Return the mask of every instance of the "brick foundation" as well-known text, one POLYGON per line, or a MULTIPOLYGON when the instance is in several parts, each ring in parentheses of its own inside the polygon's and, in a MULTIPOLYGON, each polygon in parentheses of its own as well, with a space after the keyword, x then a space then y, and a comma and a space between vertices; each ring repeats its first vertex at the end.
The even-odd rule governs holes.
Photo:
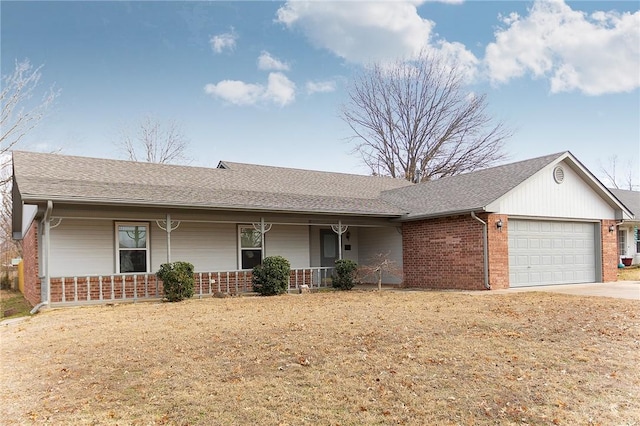
POLYGON ((41 284, 38 272, 38 222, 34 221, 27 232, 22 242, 24 277, 24 295, 27 301, 33 306, 41 302, 41 284))
POLYGON ((601 278, 602 282, 613 282, 617 281, 618 252, 617 251, 617 229, 615 220, 601 220, 601 237, 602 249, 601 254, 602 272, 602 276, 601 278), (609 232, 609 228, 612 224, 615 228, 614 232, 609 232))

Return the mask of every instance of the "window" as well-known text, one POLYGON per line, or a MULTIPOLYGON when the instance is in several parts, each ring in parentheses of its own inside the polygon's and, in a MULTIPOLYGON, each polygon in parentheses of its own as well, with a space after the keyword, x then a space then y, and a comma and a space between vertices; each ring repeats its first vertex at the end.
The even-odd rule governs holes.
POLYGON ((262 262, 262 234, 252 226, 239 226, 239 238, 240 260, 240 265, 241 269, 252 269, 262 262))
POLYGON ((639 253, 640 255, 640 229, 636 227, 634 232, 636 245, 636 253, 639 253))
POLYGON ((148 224, 144 223, 116 223, 116 265, 117 273, 133 273, 138 272, 147 273, 149 270, 149 253, 148 224))
POLYGON ((618 230, 618 255, 622 257, 626 257, 626 230, 622 229, 623 230, 618 230))

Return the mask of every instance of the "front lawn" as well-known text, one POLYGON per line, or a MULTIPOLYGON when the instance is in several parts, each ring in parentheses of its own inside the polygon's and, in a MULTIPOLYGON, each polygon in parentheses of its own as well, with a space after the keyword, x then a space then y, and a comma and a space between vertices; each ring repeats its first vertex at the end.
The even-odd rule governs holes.
POLYGON ((445 424, 628 425, 640 420, 640 301, 531 292, 502 294, 414 291, 354 292, 194 300, 173 304, 152 303, 63 309, 43 312, 24 322, 1 327, 0 406, 3 424, 86 424, 273 425, 445 424))
POLYGON ((634 265, 632 266, 618 269, 618 281, 640 281, 640 265, 634 265))

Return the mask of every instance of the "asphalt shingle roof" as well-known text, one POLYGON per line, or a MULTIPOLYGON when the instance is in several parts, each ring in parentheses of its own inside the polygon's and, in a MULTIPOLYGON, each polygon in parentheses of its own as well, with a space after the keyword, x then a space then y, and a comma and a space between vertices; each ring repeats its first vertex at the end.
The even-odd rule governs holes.
POLYGON ((613 194, 619 200, 635 215, 635 220, 640 220, 640 191, 622 190, 623 189, 608 188, 613 194))
POLYGON ((445 215, 458 212, 465 212, 481 210, 492 202, 496 200, 546 166, 565 154, 564 152, 467 173, 425 182, 415 185, 382 192, 382 199, 401 208, 406 214, 405 219, 445 215))
POLYGON ((389 178, 251 165, 239 163, 223 162, 227 168, 206 168, 157 164, 17 151, 13 153, 14 174, 22 199, 28 202, 48 200, 70 202, 91 202, 99 204, 133 204, 184 207, 353 214, 389 216, 398 216, 402 214, 401 210, 380 198, 381 191, 412 185, 405 181, 389 178))

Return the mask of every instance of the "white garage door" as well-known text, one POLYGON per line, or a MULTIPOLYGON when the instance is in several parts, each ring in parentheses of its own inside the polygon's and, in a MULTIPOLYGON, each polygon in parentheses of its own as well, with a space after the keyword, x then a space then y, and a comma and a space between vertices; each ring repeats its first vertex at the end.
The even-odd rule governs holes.
POLYGON ((595 282, 596 269, 595 254, 595 223, 525 220, 509 220, 509 264, 510 286, 514 287, 559 284, 595 282))

